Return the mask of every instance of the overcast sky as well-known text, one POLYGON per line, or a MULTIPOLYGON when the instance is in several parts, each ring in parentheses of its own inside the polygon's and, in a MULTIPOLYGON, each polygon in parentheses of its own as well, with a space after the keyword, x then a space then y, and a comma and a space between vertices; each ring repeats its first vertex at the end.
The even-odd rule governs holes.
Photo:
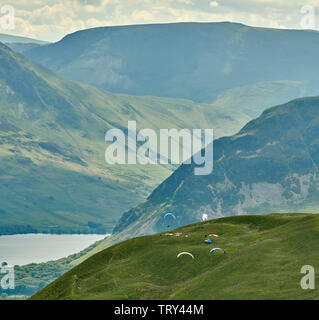
POLYGON ((57 41, 67 34, 80 29, 102 26, 156 23, 193 21, 202 22, 230 21, 243 23, 248 25, 281 28, 301 28, 300 22, 303 16, 300 9, 306 5, 311 5, 318 14, 315 28, 319 30, 319 0, 218 0, 214 1, 208 0, 66 0, 62 1, 54 0, 9 0, 1 2, 0 8, 5 4, 13 6, 15 10, 15 30, 1 30, 2 33, 6 33, 25 36, 52 41, 57 41))

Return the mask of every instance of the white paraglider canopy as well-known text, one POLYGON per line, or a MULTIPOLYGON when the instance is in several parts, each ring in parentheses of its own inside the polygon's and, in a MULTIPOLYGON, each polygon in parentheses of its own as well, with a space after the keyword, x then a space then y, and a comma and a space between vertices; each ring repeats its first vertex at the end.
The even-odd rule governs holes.
POLYGON ((177 255, 177 259, 178 258, 183 255, 188 255, 192 257, 194 260, 194 256, 190 253, 188 252, 181 252, 177 255))

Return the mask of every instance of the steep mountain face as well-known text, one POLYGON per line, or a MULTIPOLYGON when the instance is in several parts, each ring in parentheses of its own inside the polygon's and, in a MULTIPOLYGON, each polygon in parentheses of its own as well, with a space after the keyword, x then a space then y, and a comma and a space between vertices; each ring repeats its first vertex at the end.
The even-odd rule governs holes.
POLYGON ((126 129, 128 120, 136 120, 138 128, 151 128, 157 131, 161 128, 217 128, 218 135, 229 134, 246 122, 248 117, 233 110, 226 110, 206 104, 196 104, 187 100, 150 97, 132 97, 124 95, 116 95, 82 84, 59 78, 50 71, 13 52, 6 45, 0 44, 0 216, 0 234, 28 232, 110 232, 122 212, 143 201, 150 192, 173 171, 171 166, 109 165, 105 162, 105 153, 106 145, 104 141, 105 132, 112 127, 126 129))
POLYGON ((209 219, 218 217, 247 214, 252 213, 257 214, 269 212, 317 212, 319 207, 319 178, 318 174, 319 154, 319 97, 311 97, 292 101, 286 104, 268 109, 258 118, 248 123, 235 135, 218 139, 214 143, 214 170, 210 176, 194 176, 194 165, 182 165, 165 181, 155 189, 146 202, 124 214, 115 228, 116 237, 122 239, 127 234, 131 235, 148 234, 167 229, 167 223, 163 217, 166 212, 173 212, 177 218, 170 227, 185 225, 202 219, 204 213, 209 219))
MULTIPOLYGON (((24 52, 28 57, 67 78, 84 82, 114 92, 138 95, 149 95, 184 98, 199 102, 211 103, 225 90, 254 84, 258 82, 285 81, 300 81, 307 89, 304 96, 318 94, 319 85, 317 85, 319 77, 317 70, 319 49, 319 33, 311 31, 283 30, 255 28, 233 23, 178 23, 172 24, 144 25, 96 28, 76 32, 65 37, 59 42, 36 48, 24 52)), ((299 95, 291 95, 289 99, 296 99, 299 95)), ((277 91, 272 91, 272 95, 276 95, 277 91)))

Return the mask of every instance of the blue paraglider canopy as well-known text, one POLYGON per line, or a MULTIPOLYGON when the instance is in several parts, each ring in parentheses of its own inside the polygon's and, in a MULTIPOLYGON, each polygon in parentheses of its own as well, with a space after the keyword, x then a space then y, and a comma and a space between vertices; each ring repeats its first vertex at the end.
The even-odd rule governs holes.
POLYGON ((226 254, 226 251, 220 248, 214 248, 212 249, 211 249, 209 253, 210 253, 210 255, 214 253, 214 252, 218 250, 224 252, 222 253, 226 254))
POLYGON ((205 243, 212 244, 212 241, 210 239, 206 239, 205 242, 205 243))

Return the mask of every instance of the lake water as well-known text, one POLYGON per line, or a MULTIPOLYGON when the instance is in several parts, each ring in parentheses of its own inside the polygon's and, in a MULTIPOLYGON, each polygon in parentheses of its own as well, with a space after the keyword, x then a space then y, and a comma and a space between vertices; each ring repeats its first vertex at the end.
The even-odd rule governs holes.
POLYGON ((19 234, 17 235, 8 235, 0 236, 0 262, 6 262, 10 265, 23 265, 31 263, 37 263, 55 260, 68 256, 71 254, 77 253, 86 248, 95 242, 106 237, 108 235, 84 234, 65 234, 61 235, 49 234, 19 234))

